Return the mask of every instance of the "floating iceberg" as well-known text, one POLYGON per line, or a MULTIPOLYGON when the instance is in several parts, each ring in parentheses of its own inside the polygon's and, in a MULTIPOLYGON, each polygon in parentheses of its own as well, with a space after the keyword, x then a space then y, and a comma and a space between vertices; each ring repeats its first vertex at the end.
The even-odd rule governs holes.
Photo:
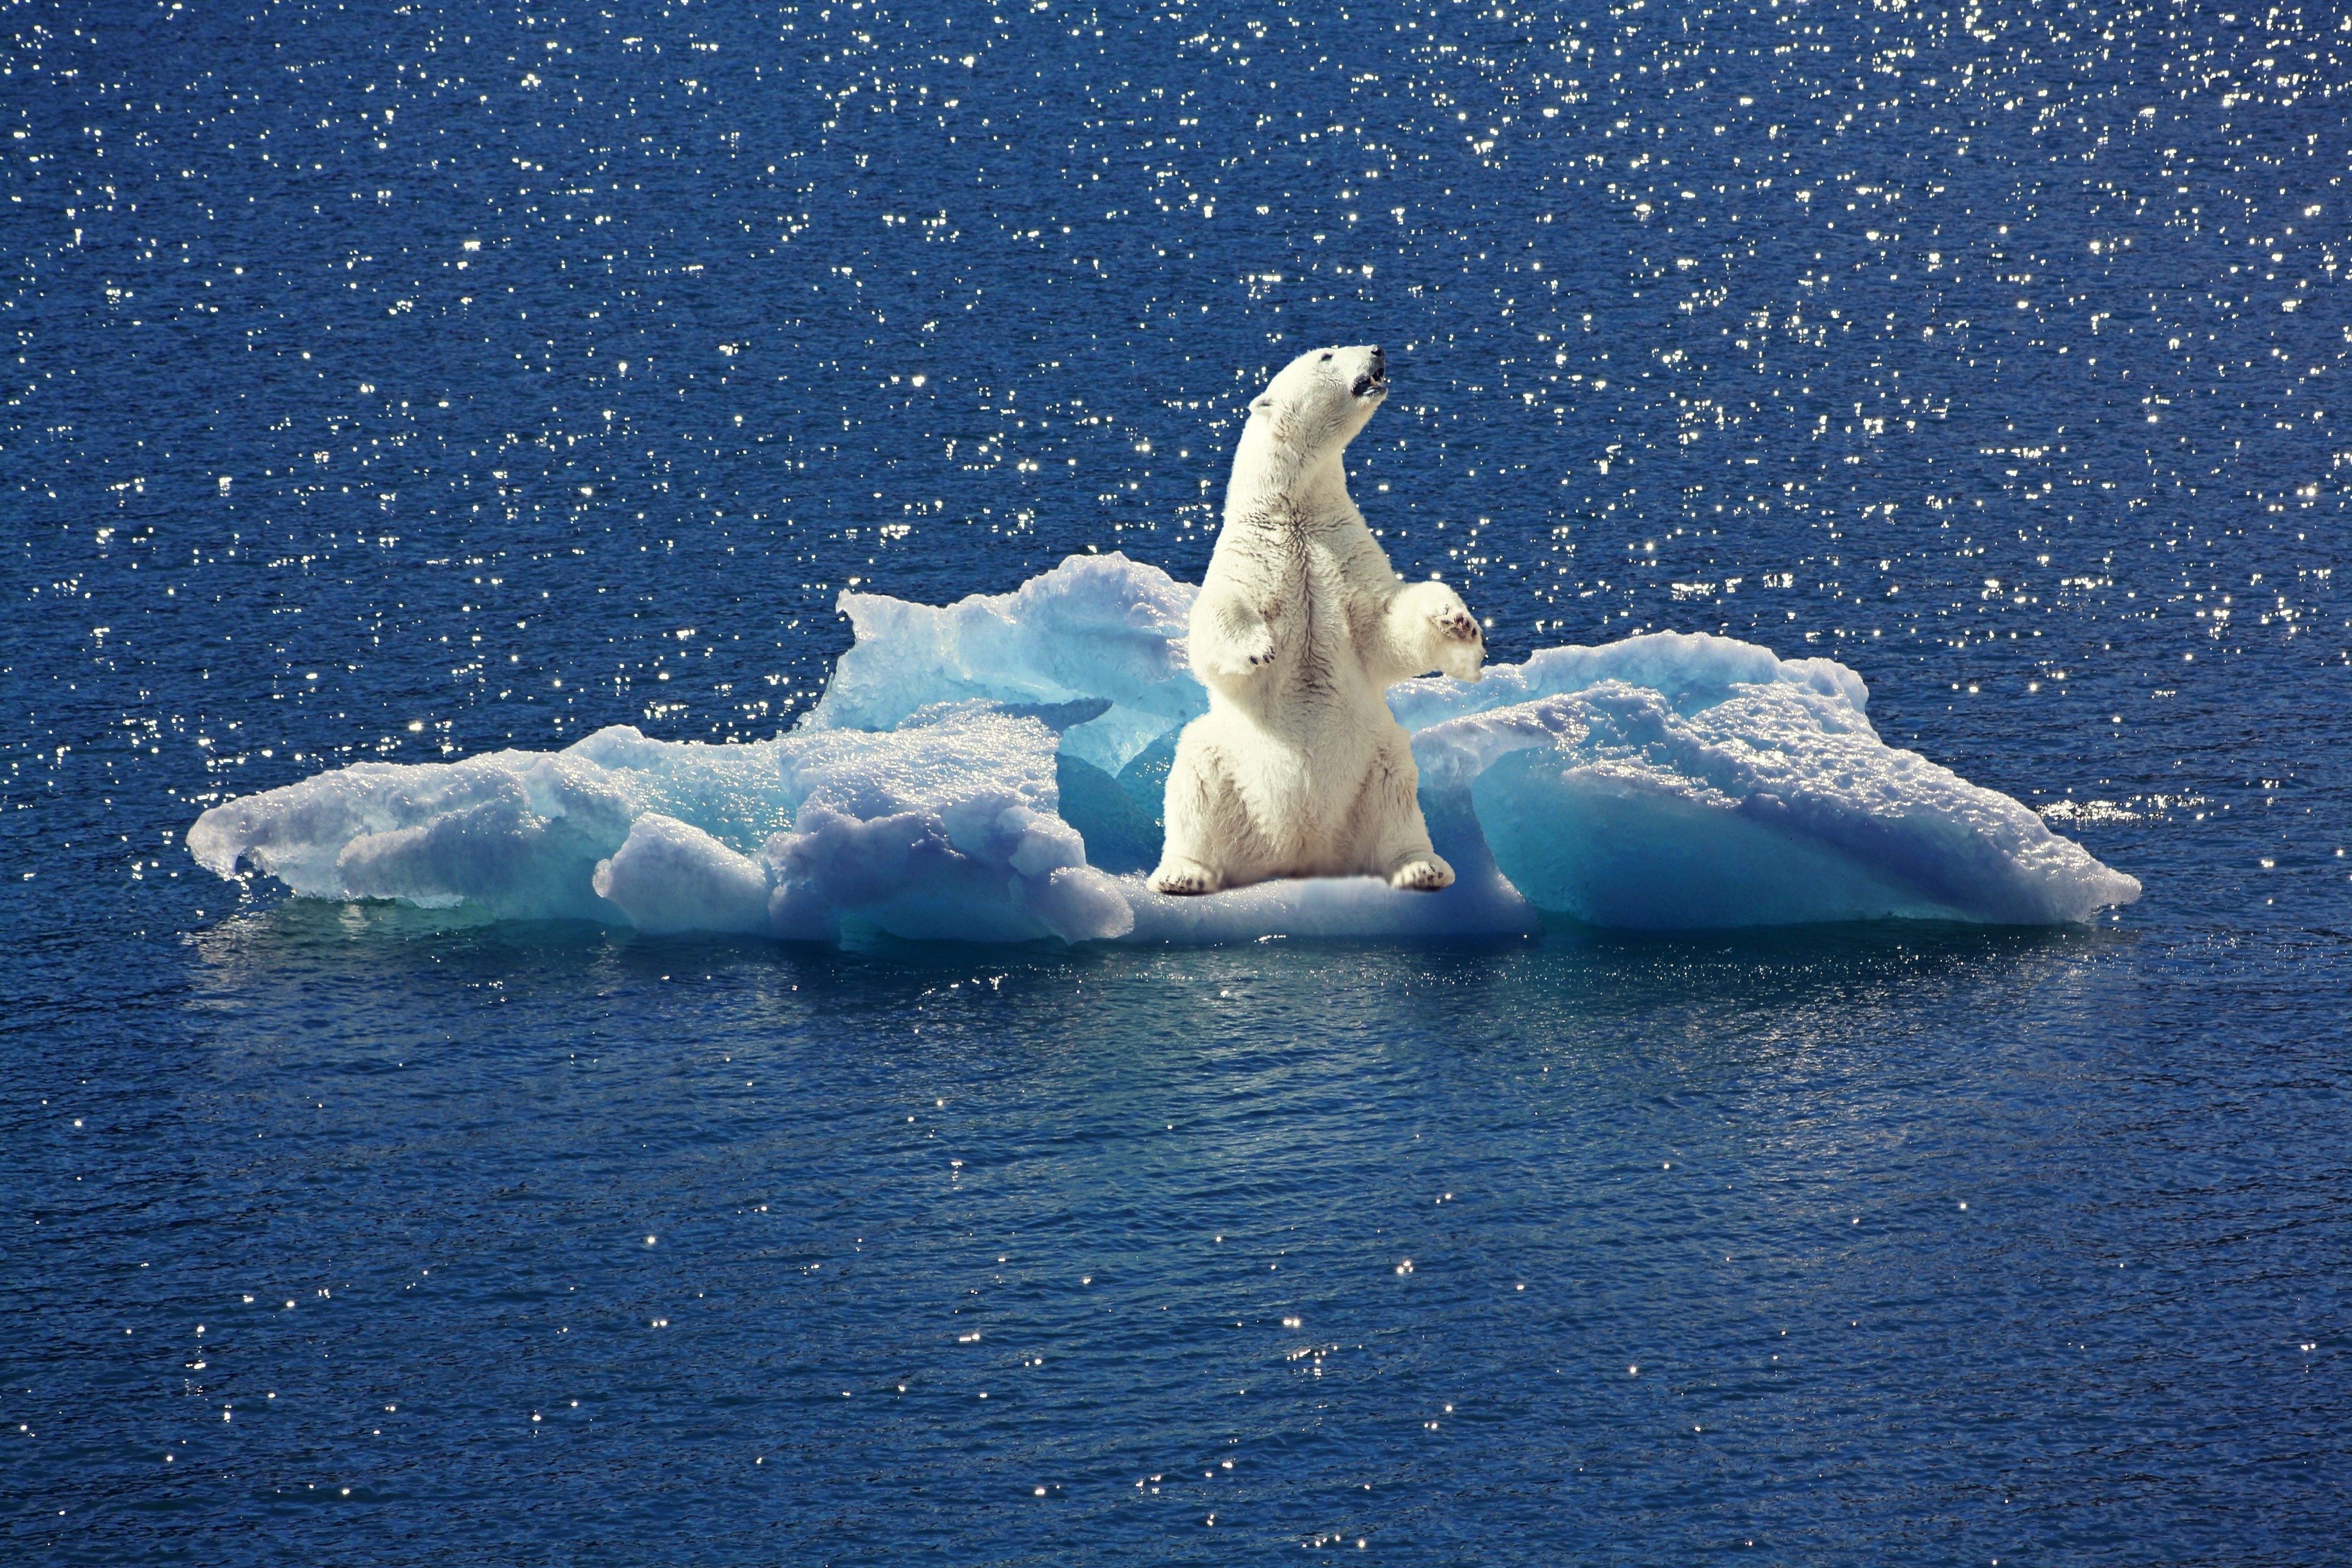
POLYGON ((1432 837, 1460 879, 1442 894, 1400 893, 1370 878, 1274 882, 1199 900, 1164 899, 1143 884, 1159 851, 1160 795, 1179 729, 1206 703, 1181 655, 1192 587, 1117 554, 1075 558, 1012 593, 930 608, 869 594, 842 596, 856 636, 821 702, 793 731, 754 745, 661 742, 616 726, 558 752, 499 752, 448 764, 361 763, 209 809, 188 836, 199 862, 226 877, 250 867, 304 896, 474 906, 508 918, 585 919, 656 932, 709 931, 833 942, 861 927, 914 940, 1220 942, 1274 936, 1529 936, 1548 911, 1603 928, 1670 930, 1908 917, 2027 924, 2076 921, 2139 896, 2137 881, 2105 867, 2022 805, 1878 739, 1860 677, 1827 658, 1789 660, 1732 638, 1659 633, 1599 647, 1549 647, 1474 685, 1426 679, 1391 688, 1391 705, 1413 739, 1432 837))

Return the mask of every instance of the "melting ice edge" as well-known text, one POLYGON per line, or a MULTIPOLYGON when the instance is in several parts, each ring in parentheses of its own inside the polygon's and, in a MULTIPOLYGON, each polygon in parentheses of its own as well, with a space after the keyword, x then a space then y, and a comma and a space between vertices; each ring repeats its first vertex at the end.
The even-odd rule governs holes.
POLYGON ((363 763, 212 807, 188 835, 199 862, 226 878, 251 867, 305 897, 473 907, 510 919, 583 919, 655 932, 745 933, 828 942, 865 927, 915 940, 1220 942, 1267 936, 1502 936, 1539 931, 1544 910, 1604 928, 1673 931, 1908 917, 2025 925, 2082 921, 2141 892, 2019 802, 1879 739, 1857 674, 1829 658, 1789 659, 1729 637, 1660 632, 1596 647, 1548 647, 1472 685, 1431 678, 1391 688, 1390 706, 1412 735, 1429 829, 1460 879, 1441 894, 1396 892, 1370 877, 1284 881, 1187 900, 1152 894, 1142 877, 1158 859, 1160 797, 1178 729, 1207 705, 1182 657, 1192 586, 1116 554, 1074 557, 1014 591, 933 608, 868 593, 842 595, 856 634, 820 704, 786 734, 751 745, 661 742, 614 726, 558 752, 504 751, 443 764, 363 763))

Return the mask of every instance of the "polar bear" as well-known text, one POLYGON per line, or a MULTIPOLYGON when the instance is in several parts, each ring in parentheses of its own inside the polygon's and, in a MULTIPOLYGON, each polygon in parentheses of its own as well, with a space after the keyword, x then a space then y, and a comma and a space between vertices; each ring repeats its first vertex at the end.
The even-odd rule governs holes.
POLYGON ((1200 895, 1279 877, 1379 875, 1399 889, 1437 891, 1454 881, 1454 870, 1433 852, 1417 798, 1417 773, 1406 732, 1385 706, 1386 686, 1435 669, 1465 681, 1480 679, 1484 634, 1454 592, 1438 582, 1402 584, 1347 493, 1342 453, 1387 395, 1384 353, 1375 346, 1310 350, 1282 370, 1251 407, 1231 472, 1223 526, 1189 623, 1189 664, 1209 691, 1210 710, 1181 732, 1166 788, 1164 855, 1150 883, 1160 894, 1200 895))

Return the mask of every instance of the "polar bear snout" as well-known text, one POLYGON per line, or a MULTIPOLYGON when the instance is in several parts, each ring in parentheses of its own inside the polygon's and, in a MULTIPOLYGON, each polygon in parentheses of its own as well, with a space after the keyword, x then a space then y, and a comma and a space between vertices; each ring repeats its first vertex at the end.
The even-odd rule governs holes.
POLYGON ((1382 396, 1387 389, 1384 350, 1375 344, 1369 349, 1366 367, 1354 382, 1351 391, 1356 397, 1382 396))

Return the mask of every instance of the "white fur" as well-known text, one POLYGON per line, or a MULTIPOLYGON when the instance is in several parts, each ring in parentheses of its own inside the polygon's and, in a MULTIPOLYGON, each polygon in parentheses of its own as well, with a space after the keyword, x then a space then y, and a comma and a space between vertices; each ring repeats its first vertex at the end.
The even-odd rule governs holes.
POLYGON ((1417 799, 1417 774, 1406 734, 1382 696, 1391 683, 1434 670, 1468 681, 1479 679, 1485 644, 1478 625, 1452 589, 1434 582, 1406 584, 1398 578, 1347 492, 1342 453, 1386 394, 1380 350, 1355 347, 1308 352, 1286 367, 1254 405, 1235 453, 1222 530, 1190 622, 1189 663, 1210 694, 1210 710, 1184 729, 1167 784, 1165 852, 1150 885, 1164 894, 1207 893, 1280 877, 1378 875, 1398 888, 1436 891, 1454 881, 1452 868, 1433 853, 1417 799))

